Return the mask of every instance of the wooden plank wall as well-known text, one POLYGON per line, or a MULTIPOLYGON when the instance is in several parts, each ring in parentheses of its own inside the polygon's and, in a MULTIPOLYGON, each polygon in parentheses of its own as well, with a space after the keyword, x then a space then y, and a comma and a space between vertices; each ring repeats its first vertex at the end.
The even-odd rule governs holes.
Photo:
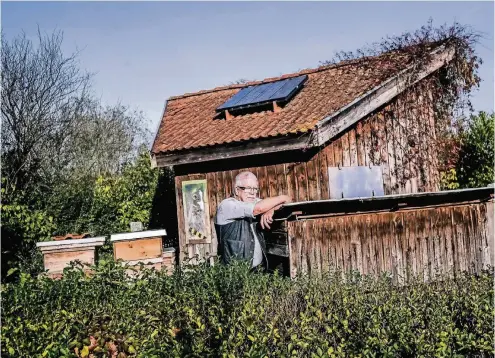
POLYGON ((422 275, 424 280, 432 279, 437 274, 446 274, 459 271, 478 272, 489 265, 494 266, 493 201, 486 203, 449 206, 411 210, 400 212, 360 214, 288 222, 288 228, 291 245, 291 254, 290 263, 291 277, 304 273, 318 275, 325 271, 338 270, 345 272, 353 270, 365 274, 375 275, 388 271, 396 282, 403 282, 416 275, 422 275))
POLYGON ((95 261, 95 247, 85 248, 81 248, 77 251, 63 252, 48 252, 44 254, 44 266, 45 270, 47 269, 49 273, 61 273, 65 267, 68 267, 71 261, 79 260, 90 265, 94 265, 95 261))
POLYGON ((260 189, 260 197, 287 194, 297 201, 329 199, 328 175, 327 168, 331 166, 358 166, 381 165, 383 171, 384 191, 386 195, 393 194, 422 192, 439 190, 438 174, 430 137, 425 136, 425 132, 434 133, 432 98, 425 95, 419 98, 407 93, 400 96, 389 105, 361 121, 338 137, 306 162, 281 162, 277 164, 250 168, 243 167, 243 158, 233 159, 240 164, 235 170, 218 171, 199 174, 193 173, 176 177, 176 195, 179 232, 180 258, 199 256, 204 258, 206 253, 216 255, 217 245, 213 219, 218 204, 232 194, 232 184, 235 177, 240 171, 249 170, 258 176, 260 189), (206 179, 207 179, 212 235, 212 244, 195 244, 185 248, 185 234, 183 230, 183 213, 181 183, 185 180, 206 179), (419 108, 410 104, 419 104, 419 108))

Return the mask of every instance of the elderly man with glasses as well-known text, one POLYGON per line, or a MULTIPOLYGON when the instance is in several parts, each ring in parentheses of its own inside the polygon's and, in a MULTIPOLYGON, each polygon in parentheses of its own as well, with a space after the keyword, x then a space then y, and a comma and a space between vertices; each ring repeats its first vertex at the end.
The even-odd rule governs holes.
POLYGON ((245 170, 236 176, 233 189, 234 196, 223 200, 218 207, 215 219, 215 227, 219 244, 218 252, 223 263, 227 264, 233 260, 245 260, 250 262, 253 268, 258 267, 264 262, 267 268, 266 248, 262 230, 270 228, 274 211, 284 204, 290 202, 290 198, 284 195, 262 199, 258 197, 259 189, 257 177, 252 173, 245 170), (259 220, 255 219, 259 216, 259 220))

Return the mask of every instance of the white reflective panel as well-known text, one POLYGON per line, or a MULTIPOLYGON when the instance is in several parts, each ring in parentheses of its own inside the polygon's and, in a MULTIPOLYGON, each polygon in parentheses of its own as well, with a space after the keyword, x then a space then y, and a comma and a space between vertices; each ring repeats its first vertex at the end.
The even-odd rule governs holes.
POLYGON ((330 199, 383 196, 384 192, 382 172, 381 166, 354 166, 352 167, 328 167, 328 171, 330 195, 330 199))

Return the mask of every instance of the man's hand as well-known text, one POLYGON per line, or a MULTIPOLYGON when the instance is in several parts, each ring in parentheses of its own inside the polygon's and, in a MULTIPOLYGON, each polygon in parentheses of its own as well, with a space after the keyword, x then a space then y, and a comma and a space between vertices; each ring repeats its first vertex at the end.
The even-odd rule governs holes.
POLYGON ((262 228, 266 230, 271 228, 270 227, 270 226, 273 222, 273 215, 275 210, 273 209, 270 210, 261 215, 260 222, 262 228))

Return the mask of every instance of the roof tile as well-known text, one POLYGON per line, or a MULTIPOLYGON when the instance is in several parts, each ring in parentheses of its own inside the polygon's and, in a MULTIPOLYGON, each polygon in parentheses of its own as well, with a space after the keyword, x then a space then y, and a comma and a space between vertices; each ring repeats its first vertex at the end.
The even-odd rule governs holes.
POLYGON ((153 154, 249 140, 293 133, 306 132, 313 129, 317 122, 348 104, 403 68, 407 63, 406 59, 402 62, 392 62, 387 60, 387 54, 379 57, 350 61, 336 65, 323 66, 315 69, 307 69, 299 72, 247 83, 221 87, 172 97, 168 101, 167 106, 152 148, 153 154), (222 104, 241 89, 250 85, 271 82, 297 76, 307 73, 308 79, 300 92, 278 113, 268 111, 239 115, 227 120, 218 118, 216 108, 222 104), (364 69, 360 64, 368 65, 364 69))

